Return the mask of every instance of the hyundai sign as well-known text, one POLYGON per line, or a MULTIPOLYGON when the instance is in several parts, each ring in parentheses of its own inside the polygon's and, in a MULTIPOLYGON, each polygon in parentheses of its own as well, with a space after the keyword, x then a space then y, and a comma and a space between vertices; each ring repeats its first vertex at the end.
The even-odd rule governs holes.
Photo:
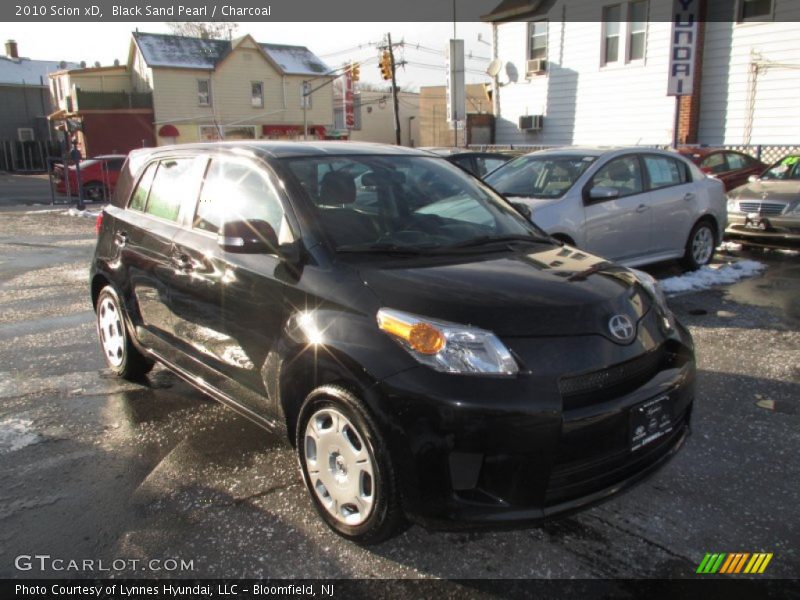
POLYGON ((700 0, 673 0, 672 33, 670 44, 669 78, 667 96, 673 96, 691 95, 693 91, 697 45, 699 9, 700 0))

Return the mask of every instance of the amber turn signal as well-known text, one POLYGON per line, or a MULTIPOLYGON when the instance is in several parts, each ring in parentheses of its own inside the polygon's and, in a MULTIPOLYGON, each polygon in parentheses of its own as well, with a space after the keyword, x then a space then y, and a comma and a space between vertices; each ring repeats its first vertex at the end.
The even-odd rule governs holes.
POLYGON ((435 327, 427 323, 403 318, 388 311, 380 311, 378 318, 378 324, 380 329, 405 341, 411 349, 419 353, 429 355, 436 354, 443 349, 446 343, 444 333, 435 327))

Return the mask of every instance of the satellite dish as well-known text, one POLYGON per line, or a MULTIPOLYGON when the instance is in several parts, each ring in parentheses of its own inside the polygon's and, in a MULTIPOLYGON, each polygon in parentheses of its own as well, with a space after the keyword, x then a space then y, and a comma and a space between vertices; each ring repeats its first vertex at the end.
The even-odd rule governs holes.
POLYGON ((493 77, 497 76, 500 71, 502 67, 502 61, 497 58, 491 61, 486 70, 486 72, 489 76, 493 77))

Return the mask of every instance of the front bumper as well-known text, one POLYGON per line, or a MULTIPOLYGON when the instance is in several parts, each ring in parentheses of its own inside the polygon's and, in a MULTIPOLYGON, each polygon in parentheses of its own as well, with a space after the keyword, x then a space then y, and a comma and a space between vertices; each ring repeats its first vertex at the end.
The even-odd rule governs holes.
POLYGON ((728 213, 728 226, 724 233, 727 238, 759 242, 767 244, 773 243, 790 244, 794 245, 800 243, 800 215, 760 216, 756 224, 761 227, 747 227, 748 217, 744 214, 728 213))
POLYGON ((679 325, 667 340, 643 335, 627 348, 593 335, 579 338, 505 340, 519 357, 542 357, 542 368, 511 379, 446 375, 421 367, 393 376, 377 386, 373 406, 382 421, 397 472, 405 509, 411 519, 430 527, 474 526, 535 521, 595 502, 630 485, 658 467, 680 447, 688 432, 694 395, 695 366, 689 333, 679 325), (656 397, 669 404, 670 431, 635 451, 631 449, 631 410, 656 397), (583 373, 602 356, 606 358, 599 364, 650 365, 630 369, 619 385, 610 385, 592 394, 564 394, 563 373, 583 373))

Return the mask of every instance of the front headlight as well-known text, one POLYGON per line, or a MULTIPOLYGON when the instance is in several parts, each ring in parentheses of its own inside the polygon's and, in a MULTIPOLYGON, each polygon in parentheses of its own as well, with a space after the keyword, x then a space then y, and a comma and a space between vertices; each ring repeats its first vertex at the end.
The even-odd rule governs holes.
POLYGON ((657 280, 647 273, 636 269, 630 269, 635 275, 638 281, 649 295, 660 310, 667 315, 671 315, 665 296, 657 280))
POLYGON ((739 212, 738 203, 734 200, 728 199, 727 204, 727 211, 730 212, 739 212))
POLYGON ((441 372, 460 374, 471 374, 514 375, 519 371, 518 365, 506 347, 492 332, 473 327, 430 319, 392 309, 382 308, 377 312, 377 321, 380 329, 391 336, 419 362, 441 372))

